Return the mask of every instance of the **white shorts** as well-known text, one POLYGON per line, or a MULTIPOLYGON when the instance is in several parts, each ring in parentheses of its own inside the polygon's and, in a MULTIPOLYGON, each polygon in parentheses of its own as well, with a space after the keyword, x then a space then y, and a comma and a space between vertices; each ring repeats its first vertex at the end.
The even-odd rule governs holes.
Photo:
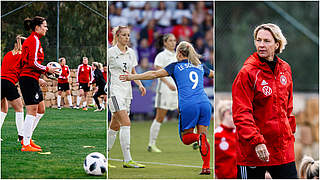
POLYGON ((129 98, 121 98, 118 96, 111 96, 108 100, 109 109, 111 112, 112 113, 123 110, 126 110, 128 113, 129 115, 130 111, 131 99, 129 98))
POLYGON ((159 108, 167 110, 174 110, 178 109, 178 98, 176 94, 168 93, 162 93, 158 92, 156 93, 155 102, 155 108, 159 108))

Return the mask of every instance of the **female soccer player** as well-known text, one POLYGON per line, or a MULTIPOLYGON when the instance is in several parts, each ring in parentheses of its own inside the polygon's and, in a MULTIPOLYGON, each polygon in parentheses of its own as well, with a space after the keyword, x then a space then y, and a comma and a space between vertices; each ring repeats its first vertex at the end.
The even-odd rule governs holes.
MULTIPOLYGON (((108 132, 108 152, 110 151, 115 141, 117 133, 120 129, 120 143, 124 158, 123 168, 144 168, 146 165, 139 164, 133 161, 131 157, 130 148, 130 129, 131 123, 129 117, 131 100, 132 98, 132 88, 130 82, 123 82, 119 80, 119 76, 126 73, 131 72, 132 74, 136 74, 135 68, 134 68, 137 64, 137 59, 133 49, 128 47, 130 36, 130 31, 128 27, 124 26, 118 26, 113 29, 113 47, 109 48, 107 54, 108 54, 109 70, 108 78, 110 78, 108 82, 109 108, 112 114, 110 126, 108 132)), ((142 96, 146 95, 146 90, 142 84, 139 80, 135 81, 138 86, 142 96)))
POLYGON ((233 83, 232 90, 233 107, 232 105, 233 119, 236 127, 237 135, 237 161, 238 173, 237 178, 242 179, 252 178, 257 179, 264 178, 266 170, 270 173, 271 177, 277 179, 293 179, 297 178, 297 172, 295 164, 294 142, 295 140, 294 135, 296 128, 295 117, 291 114, 293 109, 293 85, 291 68, 288 63, 279 58, 276 54, 280 54, 284 49, 287 42, 280 29, 277 25, 269 23, 260 25, 256 27, 253 34, 255 47, 257 52, 248 57, 233 83))
POLYGON ((25 40, 22 47, 22 51, 21 68, 19 82, 21 90, 22 95, 26 106, 27 113, 24 124, 23 131, 23 145, 21 151, 42 151, 40 146, 34 144, 31 139, 32 135, 34 129, 45 112, 45 105, 43 99, 43 95, 41 90, 39 84, 42 85, 46 83, 44 80, 39 79, 40 75, 47 72, 50 73, 56 73, 56 68, 49 67, 41 65, 44 59, 44 52, 39 39, 43 36, 45 36, 48 29, 46 19, 42 17, 37 16, 32 19, 28 18, 24 20, 24 26, 27 31, 31 29, 32 31, 31 35, 25 40))
MULTIPOLYGON (((174 81, 171 77, 163 77, 158 79, 155 102, 156 116, 150 128, 150 132, 148 148, 148 152, 162 152, 156 145, 156 140, 160 130, 160 127, 167 114, 168 110, 174 110, 178 108, 178 96, 176 87, 174 81)), ((161 69, 174 62, 177 62, 175 50, 176 44, 176 37, 172 34, 165 34, 160 41, 160 46, 164 46, 164 50, 157 55, 154 62, 155 69, 157 70, 161 69)))
POLYGON ((6 54, 3 59, 1 67, 1 113, 0 130, 3 124, 3 123, 8 111, 8 102, 14 108, 15 112, 16 125, 18 133, 18 137, 19 141, 22 141, 23 137, 24 114, 22 101, 20 96, 16 85, 18 81, 19 75, 19 65, 21 58, 21 54, 22 48, 21 39, 27 39, 18 35, 15 40, 18 41, 14 45, 14 49, 6 54))
POLYGON ((104 88, 106 84, 106 82, 100 69, 102 69, 102 65, 97 62, 93 62, 92 65, 93 73, 94 83, 96 83, 97 91, 94 93, 93 98, 98 108, 93 112, 102 111, 103 109, 100 105, 99 99, 97 98, 102 95, 106 95, 104 88))
POLYGON ((60 63, 62 69, 62 73, 61 74, 58 78, 58 92, 57 101, 58 109, 61 109, 61 99, 62 91, 65 91, 67 95, 67 98, 70 108, 73 108, 72 102, 72 98, 71 95, 69 82, 70 72, 68 65, 66 65, 66 59, 63 57, 59 59, 59 63, 60 63))
POLYGON ((199 141, 200 148, 199 148, 203 163, 201 175, 208 175, 211 173, 210 168, 210 147, 206 137, 208 127, 210 123, 212 107, 203 87, 203 77, 204 75, 210 78, 213 78, 214 73, 201 63, 199 59, 200 55, 198 55, 190 43, 183 41, 178 45, 176 57, 179 62, 172 63, 164 68, 156 71, 150 71, 140 74, 132 74, 120 75, 120 80, 126 81, 135 80, 142 80, 159 78, 168 76, 170 75, 174 80, 178 89, 180 118, 179 122, 180 138, 184 144, 189 145, 194 142, 199 141), (197 131, 199 134, 194 134, 194 128, 197 127, 197 131))
POLYGON ((87 111, 87 94, 90 90, 90 83, 92 80, 92 69, 90 65, 88 65, 88 59, 87 57, 83 57, 82 64, 81 63, 78 67, 76 79, 77 79, 77 83, 79 83, 79 96, 77 96, 77 104, 76 109, 79 109, 80 104, 82 96, 84 97, 83 105, 82 107, 84 111, 87 111))

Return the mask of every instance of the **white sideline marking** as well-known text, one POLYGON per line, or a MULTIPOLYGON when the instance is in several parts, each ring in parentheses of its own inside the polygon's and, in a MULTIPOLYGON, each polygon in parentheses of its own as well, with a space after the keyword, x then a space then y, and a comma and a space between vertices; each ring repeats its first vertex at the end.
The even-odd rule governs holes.
MULTIPOLYGON (((149 164, 164 165, 170 166, 185 167, 199 168, 203 168, 200 166, 184 165, 178 164, 170 164, 166 163, 154 162, 150 162, 136 161, 136 162, 144 164, 149 164)), ((118 159, 109 158, 109 160, 118 161, 122 162, 124 160, 118 159)))

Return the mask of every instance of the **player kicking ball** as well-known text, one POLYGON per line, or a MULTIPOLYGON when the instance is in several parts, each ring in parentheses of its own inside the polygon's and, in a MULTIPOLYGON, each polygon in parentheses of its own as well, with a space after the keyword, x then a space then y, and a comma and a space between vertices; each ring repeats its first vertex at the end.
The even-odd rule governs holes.
POLYGON ((211 174, 210 167, 210 146, 207 140, 208 127, 210 123, 212 107, 207 95, 206 94, 203 87, 203 75, 213 79, 214 72, 203 65, 201 63, 199 59, 200 55, 195 51, 191 44, 183 40, 177 47, 177 55, 176 55, 178 62, 171 63, 163 69, 160 69, 156 71, 150 71, 140 74, 132 74, 120 75, 119 79, 123 81, 140 80, 145 80, 171 76, 174 80, 178 90, 179 104, 179 130, 181 139, 184 144, 189 145, 198 141, 200 148, 199 148, 203 163, 202 170, 199 175, 207 175, 211 174), (197 133, 194 133, 194 128, 197 128, 197 133))

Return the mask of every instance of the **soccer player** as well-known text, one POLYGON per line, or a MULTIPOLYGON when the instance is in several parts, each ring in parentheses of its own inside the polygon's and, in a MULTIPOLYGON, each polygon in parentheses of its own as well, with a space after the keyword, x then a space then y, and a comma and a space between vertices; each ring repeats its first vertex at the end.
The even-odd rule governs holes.
POLYGON ((206 136, 210 123, 212 107, 203 87, 203 77, 204 75, 212 79, 215 73, 200 63, 200 55, 196 52, 191 44, 183 40, 178 46, 176 52, 176 57, 179 62, 172 63, 164 68, 156 71, 150 71, 140 74, 132 74, 120 75, 120 80, 126 81, 135 80, 144 80, 165 77, 170 75, 174 80, 178 89, 179 105, 179 111, 180 115, 179 120, 179 124, 180 138, 184 144, 189 145, 199 140, 199 148, 203 163, 201 175, 208 175, 211 173, 210 168, 210 146, 207 140, 206 136), (194 133, 194 128, 197 127, 197 133, 199 134, 194 133))
MULTIPOLYGON (((166 116, 168 110, 174 110, 178 108, 178 95, 176 87, 174 81, 171 77, 163 77, 158 79, 158 82, 156 92, 155 104, 156 112, 156 116, 150 128, 149 142, 148 147, 148 152, 162 152, 156 145, 156 140, 160 130, 160 127, 166 116)), ((172 34, 165 34, 160 41, 160 46, 164 46, 164 50, 157 55, 154 62, 155 69, 157 70, 161 69, 174 62, 177 62, 175 50, 176 44, 176 37, 172 34)))
MULTIPOLYGON (((129 72, 136 75, 135 67, 137 64, 137 59, 134 50, 128 47, 130 36, 130 29, 126 26, 118 26, 113 29, 113 47, 109 48, 107 53, 108 55, 108 66, 109 64, 108 73, 109 71, 108 78, 109 76, 108 85, 108 94, 109 98, 108 102, 109 108, 112 114, 110 125, 108 132, 108 152, 110 151, 115 141, 118 131, 120 131, 119 137, 120 139, 120 143, 124 159, 123 168, 143 168, 146 166, 133 161, 130 152, 130 129, 131 123, 129 117, 131 100, 132 98, 132 91, 131 82, 123 82, 119 80, 119 76, 129 72)), ((146 90, 142 84, 139 80, 135 81, 138 86, 142 96, 146 95, 146 90)))
POLYGON ((20 96, 16 85, 18 81, 19 75, 19 65, 21 57, 21 53, 22 49, 21 39, 27 39, 18 35, 16 38, 16 42, 14 45, 14 49, 6 54, 3 59, 1 66, 1 109, 0 130, 2 126, 8 111, 8 102, 13 108, 15 112, 16 125, 18 133, 18 140, 22 142, 23 136, 24 113, 22 101, 20 96))
POLYGON ((79 109, 82 96, 84 99, 82 107, 84 111, 87 111, 87 94, 89 90, 90 92, 90 83, 92 80, 92 69, 90 65, 88 65, 88 59, 87 57, 83 57, 82 63, 84 63, 78 66, 76 80, 77 78, 77 83, 79 83, 79 96, 77 96, 77 102, 76 109, 79 109))
POLYGON ((256 51, 248 57, 233 83, 232 88, 232 98, 233 102, 232 109, 234 123, 236 127, 237 139, 237 166, 238 170, 237 179, 259 179, 265 177, 265 172, 268 171, 273 179, 297 179, 297 172, 295 162, 294 142, 295 142, 294 134, 296 130, 296 124, 294 115, 292 115, 293 105, 293 84, 291 68, 289 64, 277 56, 284 50, 287 43, 286 39, 277 25, 269 23, 267 24, 262 24, 256 27, 253 34, 256 51))
POLYGON ((93 74, 94 81, 92 82, 96 83, 97 90, 94 94, 93 97, 96 104, 98 108, 93 112, 103 111, 103 109, 100 105, 99 99, 97 98, 102 95, 106 95, 104 88, 106 84, 106 82, 100 69, 102 69, 102 64, 101 64, 97 62, 93 62, 92 64, 93 74))
POLYGON ((63 91, 65 91, 67 95, 67 98, 70 108, 73 108, 72 102, 72 98, 71 95, 69 82, 70 72, 68 65, 66 65, 66 59, 63 57, 59 59, 59 63, 60 63, 62 69, 62 73, 61 74, 58 78, 58 92, 57 101, 58 109, 61 109, 61 96, 63 91))
POLYGON ((31 19, 27 17, 24 21, 24 26, 27 31, 32 30, 31 34, 24 42, 22 46, 22 50, 20 68, 20 75, 19 82, 21 90, 22 95, 26 106, 27 113, 25 119, 23 130, 23 139, 21 151, 42 151, 40 146, 35 144, 31 139, 33 132, 42 116, 44 115, 45 111, 45 105, 43 99, 43 94, 41 90, 39 85, 44 85, 47 83, 45 81, 39 78, 41 74, 46 73, 58 73, 56 68, 48 67, 41 64, 44 60, 44 51, 41 45, 40 38, 46 35, 48 28, 46 19, 42 17, 37 16, 31 19))

